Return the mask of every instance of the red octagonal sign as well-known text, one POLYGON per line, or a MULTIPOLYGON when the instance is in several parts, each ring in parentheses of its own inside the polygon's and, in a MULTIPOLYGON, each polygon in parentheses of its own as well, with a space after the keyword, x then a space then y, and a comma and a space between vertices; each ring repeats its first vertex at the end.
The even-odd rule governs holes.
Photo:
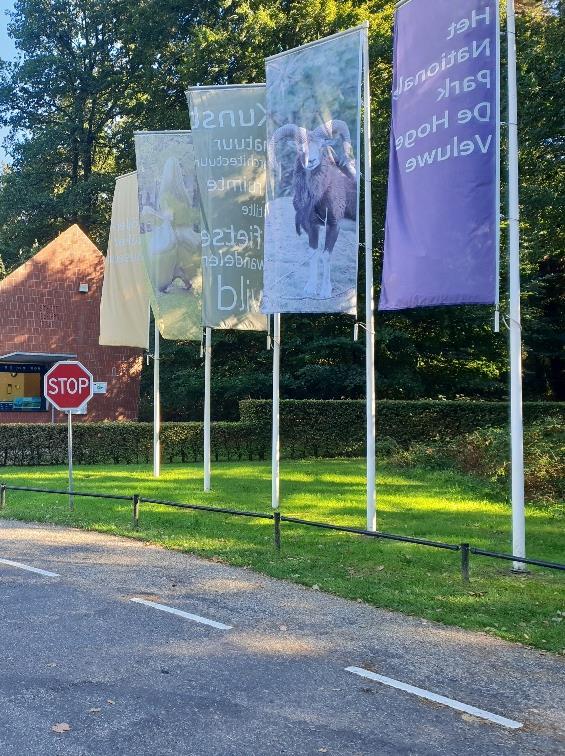
POLYGON ((44 376, 44 393, 47 399, 59 410, 66 411, 79 409, 93 397, 93 375, 79 361, 62 361, 55 364, 44 376))

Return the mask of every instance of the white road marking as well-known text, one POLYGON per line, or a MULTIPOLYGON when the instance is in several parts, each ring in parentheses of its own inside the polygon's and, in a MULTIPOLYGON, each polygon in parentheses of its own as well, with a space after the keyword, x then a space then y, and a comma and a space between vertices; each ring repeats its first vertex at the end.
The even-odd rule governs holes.
POLYGON ((422 698, 447 706, 456 710, 461 711, 476 717, 490 721, 510 729, 518 729, 523 727, 523 723, 503 717, 485 710, 471 706, 453 699, 445 697, 415 686, 357 667, 346 667, 347 671, 365 678, 377 681, 394 688, 402 690, 422 698))
POLYGON ((197 615, 186 612, 169 606, 154 602, 138 598, 130 598, 131 601, 151 607, 162 611, 180 616, 198 623, 208 625, 221 630, 227 630, 232 629, 232 626, 228 625, 197 615))
POLYGON ((59 575, 55 573, 37 568, 17 562, 1 558, 0 559, 0 563, 35 573, 45 576, 50 577, 58 577, 59 575))

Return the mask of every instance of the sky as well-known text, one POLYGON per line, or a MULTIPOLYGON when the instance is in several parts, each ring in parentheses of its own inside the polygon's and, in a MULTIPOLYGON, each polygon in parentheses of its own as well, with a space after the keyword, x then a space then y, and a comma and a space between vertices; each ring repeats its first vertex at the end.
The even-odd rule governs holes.
MULTIPOLYGON (((13 0, 0 0, 0 58, 3 60, 11 60, 15 54, 15 49, 12 40, 8 37, 7 28, 8 19, 5 12, 12 9, 14 4, 13 0)), ((1 143, 6 135, 6 131, 0 128, 0 166, 5 160, 5 154, 2 148, 1 143)))
POLYGON ((0 28, 0 57, 4 59, 13 57, 14 53, 14 47, 12 41, 8 36, 7 31, 7 22, 8 20, 4 13, 8 10, 12 10, 14 4, 13 0, 0 0, 0 15, 1 19, 0 28))

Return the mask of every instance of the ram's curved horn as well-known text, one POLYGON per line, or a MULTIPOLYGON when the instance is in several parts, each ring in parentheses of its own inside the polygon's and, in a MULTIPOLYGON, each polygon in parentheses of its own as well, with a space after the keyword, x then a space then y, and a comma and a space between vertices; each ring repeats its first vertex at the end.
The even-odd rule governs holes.
POLYGON ((306 128, 298 126, 295 124, 286 124, 276 129, 271 138, 271 139, 275 144, 284 139, 291 138, 298 142, 304 143, 303 142, 307 141, 308 133, 306 128))
POLYGON ((308 140, 308 132, 306 128, 298 126, 295 124, 286 124, 276 129, 268 143, 268 161, 270 166, 279 168, 279 180, 280 178, 280 167, 276 158, 275 146, 281 141, 287 139, 291 139, 302 145, 307 144, 308 140))
POLYGON ((349 172, 354 176, 356 172, 355 162, 353 156, 353 152, 349 127, 345 121, 338 119, 327 121, 316 128, 313 132, 314 135, 320 137, 332 137, 336 134, 340 135, 343 140, 343 146, 349 172))

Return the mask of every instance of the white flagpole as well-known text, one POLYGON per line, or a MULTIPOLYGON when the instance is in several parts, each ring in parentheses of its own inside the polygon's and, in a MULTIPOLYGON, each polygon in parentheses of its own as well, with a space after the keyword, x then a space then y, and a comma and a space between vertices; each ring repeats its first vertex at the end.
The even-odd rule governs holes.
MULTIPOLYGON (((510 299, 509 306, 510 356, 511 486, 512 510, 512 554, 525 558, 524 462, 523 455, 522 382, 519 247, 519 194, 518 161, 517 94, 515 22, 514 0, 507 0, 507 49, 508 101, 508 212, 509 234, 509 289, 510 299)), ((526 568, 523 563, 513 562, 513 570, 522 571, 526 568)))
POLYGON ((365 248, 366 318, 366 418, 367 484, 366 499, 367 517, 367 530, 376 531, 376 480, 375 435, 376 413, 374 349, 374 306, 372 240, 371 158, 370 97, 368 32, 369 23, 365 21, 363 37, 363 97, 364 119, 364 200, 365 222, 365 248))
POLYGON ((160 359, 159 355, 160 343, 160 335, 156 319, 154 325, 154 354, 153 391, 153 454, 153 473, 154 477, 160 477, 161 458, 160 441, 160 359))
POLYGON ((211 387, 211 368, 212 346, 212 328, 207 326, 205 329, 205 379, 204 402, 204 491, 208 493, 211 489, 211 387))
POLYGON ((280 314, 274 314, 273 319, 273 389, 272 412, 272 508, 278 511, 280 503, 280 444, 279 421, 280 393, 280 314))

